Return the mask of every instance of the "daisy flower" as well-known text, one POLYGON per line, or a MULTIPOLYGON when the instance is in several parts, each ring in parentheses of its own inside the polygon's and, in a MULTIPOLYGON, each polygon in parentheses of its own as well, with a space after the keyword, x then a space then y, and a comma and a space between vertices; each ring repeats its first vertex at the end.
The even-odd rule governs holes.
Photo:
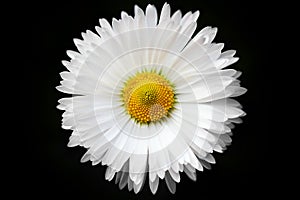
POLYGON ((148 5, 145 12, 136 5, 134 9, 134 18, 125 12, 121 12, 121 19, 113 19, 111 24, 105 19, 99 19, 100 26, 96 26, 96 34, 88 30, 82 34, 82 39, 73 39, 78 51, 66 51, 71 61, 61 61, 68 71, 60 72, 62 78, 61 85, 56 89, 73 96, 60 99, 58 108, 64 110, 61 128, 73 130, 68 146, 73 147, 78 145, 87 148, 87 152, 83 155, 81 162, 91 161, 93 165, 101 164, 108 166, 104 177, 110 181, 115 177, 115 181, 121 189, 127 186, 130 191, 139 192, 147 179, 152 193, 156 193, 160 179, 165 180, 167 186, 173 194, 176 190, 176 183, 180 182, 182 171, 192 180, 196 180, 196 170, 201 171, 205 168, 210 168, 210 164, 215 163, 215 159, 212 155, 213 151, 223 152, 231 142, 231 130, 235 123, 241 123, 240 117, 246 114, 241 109, 241 105, 233 98, 246 92, 237 79, 241 73, 231 69, 223 69, 237 61, 234 50, 222 51, 224 44, 212 42, 217 32, 217 28, 205 27, 193 37, 196 28, 199 11, 182 14, 180 10, 171 15, 170 6, 165 2, 159 17, 156 8, 152 5, 148 5))

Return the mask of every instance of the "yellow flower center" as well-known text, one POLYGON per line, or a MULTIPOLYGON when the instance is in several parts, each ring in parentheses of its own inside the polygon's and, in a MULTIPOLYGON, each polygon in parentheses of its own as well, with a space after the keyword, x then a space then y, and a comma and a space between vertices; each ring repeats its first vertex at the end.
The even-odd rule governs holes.
POLYGON ((170 84, 163 76, 153 72, 142 72, 137 74, 128 80, 125 85, 122 92, 122 96, 126 110, 130 116, 140 123, 148 123, 157 121, 161 119, 168 114, 173 107, 175 100, 173 89, 170 84))

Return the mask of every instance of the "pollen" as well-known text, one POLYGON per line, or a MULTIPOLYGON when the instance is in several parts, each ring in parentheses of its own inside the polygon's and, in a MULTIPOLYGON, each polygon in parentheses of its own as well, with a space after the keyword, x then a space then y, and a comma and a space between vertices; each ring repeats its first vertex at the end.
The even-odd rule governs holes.
POLYGON ((122 100, 123 98, 125 108, 128 114, 138 122, 142 124, 146 124, 160 120, 169 114, 173 107, 175 102, 175 95, 172 87, 167 79, 161 75, 157 73, 153 72, 141 72, 132 77, 126 82, 122 92, 122 100))

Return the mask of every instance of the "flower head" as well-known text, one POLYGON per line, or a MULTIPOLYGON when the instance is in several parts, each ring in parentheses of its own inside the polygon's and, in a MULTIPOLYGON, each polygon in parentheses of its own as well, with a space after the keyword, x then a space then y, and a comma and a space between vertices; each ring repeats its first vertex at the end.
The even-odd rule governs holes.
POLYGON ((170 191, 174 193, 176 189, 176 182, 180 182, 180 173, 185 172, 192 180, 196 180, 196 170, 202 171, 203 167, 210 168, 210 163, 216 163, 212 155, 213 151, 222 152, 231 141, 231 130, 244 114, 239 103, 231 98, 242 94, 247 90, 241 87, 237 79, 241 73, 231 69, 223 69, 237 61, 234 50, 222 52, 223 44, 212 43, 217 31, 216 28, 206 27, 193 37, 199 12, 189 12, 182 16, 181 12, 177 11, 171 16, 170 5, 164 4, 158 20, 157 9, 153 5, 148 5, 145 12, 136 5, 134 18, 122 11, 120 20, 113 19, 111 24, 105 19, 100 19, 100 27, 96 27, 97 34, 90 31, 82 34, 83 40, 73 39, 78 51, 66 51, 71 61, 63 61, 63 65, 69 70, 60 74, 62 78, 61 85, 56 88, 60 91, 74 96, 59 100, 58 108, 64 110, 62 128, 73 130, 68 146, 82 146, 88 149, 81 159, 82 162, 92 161, 93 166, 100 163, 107 166, 105 177, 109 181, 115 177, 116 182, 122 188, 128 185, 128 189, 138 193, 146 179, 145 175, 149 176, 149 187, 154 194, 157 190, 160 179, 164 179, 170 191))

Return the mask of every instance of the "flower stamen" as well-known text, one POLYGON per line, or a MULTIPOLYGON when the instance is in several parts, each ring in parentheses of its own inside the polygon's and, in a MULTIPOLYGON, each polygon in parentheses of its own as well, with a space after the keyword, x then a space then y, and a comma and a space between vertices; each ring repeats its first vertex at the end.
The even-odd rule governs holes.
POLYGON ((163 76, 158 74, 154 72, 141 72, 143 73, 138 73, 133 77, 128 80, 125 85, 122 92, 122 96, 126 110, 130 116, 140 123, 148 123, 158 121, 168 114, 171 109, 172 109, 175 102, 175 95, 173 89, 168 80, 166 80, 163 76))

